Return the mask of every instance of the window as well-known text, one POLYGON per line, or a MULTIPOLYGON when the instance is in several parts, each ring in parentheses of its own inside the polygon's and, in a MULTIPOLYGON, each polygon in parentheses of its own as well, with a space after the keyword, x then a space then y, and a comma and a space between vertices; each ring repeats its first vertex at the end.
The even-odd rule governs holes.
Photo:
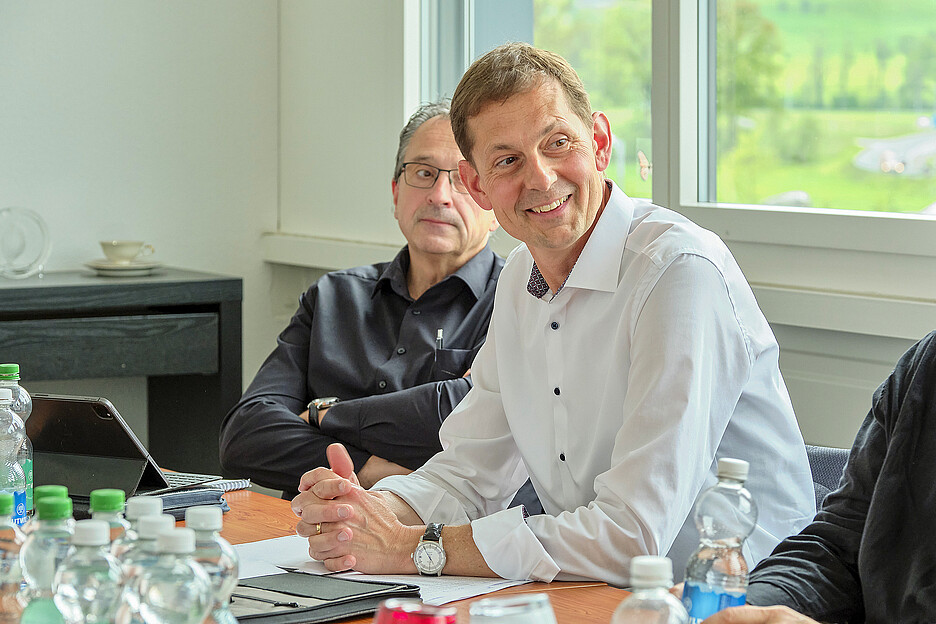
POLYGON ((707 5, 709 17, 715 17, 715 28, 700 29, 700 48, 715 54, 701 54, 700 83, 711 95, 701 108, 708 135, 716 139, 700 160, 713 183, 700 185, 700 201, 913 213, 936 212, 936 5, 930 0, 883 3, 878 0, 711 0, 707 5))
POLYGON ((568 60, 580 76, 589 94, 593 110, 601 110, 608 115, 613 135, 612 160, 607 174, 631 197, 651 197, 652 185, 651 101, 651 0, 534 0, 534 45, 556 52, 568 60))
MULTIPOLYGON (((610 176, 632 196, 651 197, 653 151, 651 126, 652 14, 677 22, 693 12, 698 48, 690 55, 680 52, 679 62, 696 62, 697 115, 692 140, 695 183, 691 197, 681 194, 684 201, 936 215, 936 4, 929 0, 911 0, 897 4, 866 0, 509 0, 473 0, 469 12, 473 37, 472 58, 508 38, 520 38, 564 55, 578 71, 591 95, 593 108, 608 113, 615 138, 610 176)), ((657 56, 668 61, 678 53, 672 41, 660 41, 657 56)), ((673 116, 667 102, 656 102, 657 114, 673 116)), ((685 41, 684 30, 670 30, 670 34, 685 41)))

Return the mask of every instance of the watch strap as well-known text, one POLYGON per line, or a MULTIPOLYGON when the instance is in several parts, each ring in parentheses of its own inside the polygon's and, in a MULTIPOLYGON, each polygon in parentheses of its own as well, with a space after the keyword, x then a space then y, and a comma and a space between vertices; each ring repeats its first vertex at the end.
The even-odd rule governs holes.
POLYGON ((428 523, 426 526, 426 531, 420 541, 428 541, 441 542, 442 529, 444 525, 441 523, 428 523))

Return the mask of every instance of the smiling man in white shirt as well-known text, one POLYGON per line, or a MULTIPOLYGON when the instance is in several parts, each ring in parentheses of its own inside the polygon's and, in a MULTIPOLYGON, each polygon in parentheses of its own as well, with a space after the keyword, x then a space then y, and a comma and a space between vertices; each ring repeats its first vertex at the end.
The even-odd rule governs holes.
POLYGON ((332 471, 321 467, 304 475, 293 508, 302 516, 296 530, 309 538, 310 554, 334 570, 352 568, 365 572, 482 575, 539 580, 593 579, 626 585, 629 558, 642 554, 668 554, 679 572, 699 540, 690 512, 701 491, 714 483, 717 458, 738 457, 752 463, 748 485, 760 509, 758 526, 744 547, 750 565, 765 557, 782 538, 803 528, 816 511, 806 451, 778 365, 778 344, 728 248, 716 236, 675 213, 645 201, 630 199, 604 175, 611 153, 611 127, 605 114, 592 111, 580 79, 562 58, 525 44, 505 44, 476 61, 461 80, 452 102, 452 128, 464 156, 459 172, 478 205, 494 212, 502 228, 523 243, 510 255, 499 282, 488 338, 472 367, 474 386, 439 431, 444 450, 411 475, 383 479, 369 492, 358 487, 342 449, 330 448, 332 471), (522 509, 505 507, 529 475, 547 513, 526 517, 522 509))

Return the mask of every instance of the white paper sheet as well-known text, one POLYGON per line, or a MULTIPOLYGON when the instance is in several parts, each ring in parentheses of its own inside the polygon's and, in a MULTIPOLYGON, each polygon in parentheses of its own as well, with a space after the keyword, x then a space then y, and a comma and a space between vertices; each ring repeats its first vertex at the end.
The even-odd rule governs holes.
MULTIPOLYGON (((322 563, 308 558, 308 543, 306 539, 297 535, 242 544, 234 546, 240 559, 239 579, 278 573, 286 569, 304 573, 320 575, 330 573, 322 563)), ((529 581, 515 581, 496 578, 486 578, 451 576, 434 577, 415 575, 368 575, 349 571, 338 576, 368 580, 419 585, 422 600, 428 604, 439 605, 492 592, 508 587, 524 584, 529 581)))
MULTIPOLYGON (((283 537, 241 544, 233 546, 239 557, 239 578, 241 579, 264 575, 280 573, 283 571, 277 565, 287 561, 296 564, 311 562, 308 555, 308 539, 295 535, 283 537)), ((321 568, 325 572, 323 564, 321 568)))

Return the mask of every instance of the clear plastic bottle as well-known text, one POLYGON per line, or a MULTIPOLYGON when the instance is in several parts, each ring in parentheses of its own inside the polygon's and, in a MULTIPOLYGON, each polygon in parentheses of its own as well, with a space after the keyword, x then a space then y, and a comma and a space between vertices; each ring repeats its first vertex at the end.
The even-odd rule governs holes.
POLYGON ((168 514, 145 516, 138 521, 137 540, 131 544, 120 559, 125 582, 133 577, 138 576, 143 567, 155 562, 158 557, 157 538, 162 533, 170 531, 175 528, 175 518, 168 514))
MULTIPOLYGON (((34 498, 36 501, 42 498, 48 497, 57 498, 68 498, 68 490, 67 486, 61 485, 53 485, 42 485, 34 487, 34 498)), ((38 524, 36 515, 35 514, 21 527, 25 536, 28 535, 38 524)), ((70 523, 73 529, 74 521, 71 518, 70 523)))
POLYGON ((0 387, 9 387, 13 392, 13 411, 19 415, 24 422, 28 419, 32 409, 32 402, 31 397, 27 391, 19 384, 20 380, 20 368, 18 364, 8 363, 6 364, 0 364, 0 387))
POLYGON ((21 624, 48 624, 64 621, 53 601, 55 572, 67 555, 74 525, 72 517, 72 503, 69 498, 43 497, 36 500, 37 517, 32 531, 27 535, 20 553, 20 565, 22 569, 26 586, 20 598, 27 603, 21 618, 21 624))
POLYGON ((121 594, 121 569, 115 558, 110 553, 110 525, 104 520, 89 519, 77 522, 67 556, 57 570, 54 578, 55 604, 68 624, 109 624, 114 622, 121 594))
POLYGON ((93 490, 90 496, 90 510, 92 519, 101 520, 107 522, 109 527, 110 543, 123 536, 130 525, 124 517, 125 495, 124 491, 119 489, 106 488, 93 490))
POLYGON ((742 552, 742 544, 756 526, 757 509, 749 493, 744 487, 749 467, 748 462, 737 459, 723 458, 718 461, 718 483, 704 493, 699 499, 693 516, 700 536, 700 546, 690 557, 687 565, 683 594, 683 602, 690 616, 690 622, 698 623, 714 613, 723 609, 744 604, 748 579, 748 566, 742 552))
POLYGON ((667 557, 659 557, 648 555, 631 558, 631 585, 634 592, 620 603, 611 618, 611 624, 686 624, 690 619, 680 601, 668 590, 673 584, 673 562, 667 557))
POLYGON ((18 597, 23 578, 19 562, 19 554, 25 537, 12 520, 14 508, 14 497, 8 493, 0 493, 0 624, 19 624, 22 607, 18 597))
POLYGON ((17 461, 23 469, 26 485, 26 511, 27 517, 32 517, 34 510, 33 487, 33 447, 25 431, 25 423, 31 414, 32 406, 31 396, 20 384, 20 368, 18 364, 7 363, 9 364, 0 364, 0 388, 6 387, 10 388, 13 394, 12 411, 19 416, 23 424, 23 432, 24 440, 18 452, 17 461))
POLYGON ((144 569, 135 582, 140 600, 140 614, 145 624, 200 624, 209 613, 213 602, 211 581, 202 566, 193 560, 192 556, 195 549, 195 533, 189 528, 177 528, 160 534, 157 540, 158 558, 155 564, 144 569))
POLYGON ((25 475, 18 459, 19 453, 25 437, 25 429, 19 416, 12 411, 12 392, 10 388, 0 388, 0 492, 7 492, 14 495, 14 505, 13 522, 18 525, 24 524, 27 519, 26 506, 26 484, 25 475))
POLYGON ((666 557, 654 556, 638 556, 631 559, 630 576, 633 593, 618 606, 612 617, 611 624, 686 624, 689 620, 686 611, 678 599, 668 591, 673 584, 672 561, 666 557))
POLYGON ((223 527, 223 512, 218 506, 196 506, 185 510, 185 526, 195 531, 196 547, 193 557, 205 570, 211 580, 214 598, 211 615, 206 620, 206 624, 213 622, 219 624, 236 624, 236 620, 230 610, 230 597, 237 585, 238 577, 238 558, 236 552, 229 542, 218 534, 223 527))
POLYGON ((157 540, 159 534, 173 530, 176 522, 174 517, 168 514, 145 515, 137 521, 137 539, 128 545, 120 560, 122 572, 123 592, 118 620, 123 623, 139 623, 143 621, 139 611, 140 604, 138 580, 143 571, 156 563, 159 556, 157 540))
POLYGON ((147 516, 157 516, 162 514, 162 499, 155 496, 135 496, 127 500, 125 511, 125 517, 129 525, 124 534, 113 541, 112 552, 119 560, 139 537, 138 529, 140 518, 147 516))

